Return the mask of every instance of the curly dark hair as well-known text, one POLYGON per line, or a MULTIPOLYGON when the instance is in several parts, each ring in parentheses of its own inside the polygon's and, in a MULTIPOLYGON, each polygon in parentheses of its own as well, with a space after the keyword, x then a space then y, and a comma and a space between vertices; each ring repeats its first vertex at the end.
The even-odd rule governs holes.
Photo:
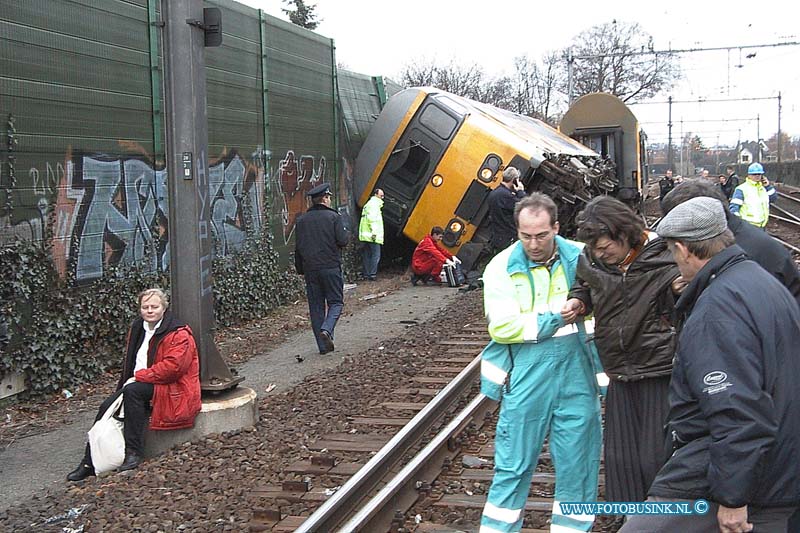
POLYGON ((632 249, 641 242, 643 233, 645 229, 644 222, 629 206, 618 200, 609 196, 601 196, 592 199, 578 215, 576 221, 578 226, 577 238, 592 248, 601 237, 606 237, 614 241, 627 243, 632 249))

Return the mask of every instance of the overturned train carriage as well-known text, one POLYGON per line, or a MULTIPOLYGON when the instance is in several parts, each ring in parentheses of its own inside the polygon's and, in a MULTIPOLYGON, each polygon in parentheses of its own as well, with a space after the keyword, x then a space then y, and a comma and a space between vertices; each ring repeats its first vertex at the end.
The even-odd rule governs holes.
POLYGON ((469 267, 477 259, 490 237, 486 202, 489 192, 501 183, 502 170, 511 165, 519 169, 527 192, 540 191, 550 195, 560 206, 559 220, 566 233, 572 233, 576 213, 592 197, 599 194, 613 194, 619 189, 613 162, 540 121, 430 88, 411 88, 398 93, 389 100, 371 130, 356 160, 354 189, 359 206, 363 206, 375 188, 381 188, 386 193, 383 214, 386 226, 418 243, 435 225, 445 228, 443 243, 469 267))

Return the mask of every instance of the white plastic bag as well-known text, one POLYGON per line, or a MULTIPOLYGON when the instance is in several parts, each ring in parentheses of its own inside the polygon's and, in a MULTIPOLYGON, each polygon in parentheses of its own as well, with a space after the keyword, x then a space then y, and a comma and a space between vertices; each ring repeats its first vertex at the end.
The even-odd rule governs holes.
POLYGON ((92 462, 96 475, 111 471, 117 468, 123 463, 125 454, 125 441, 123 431, 124 422, 114 417, 124 418, 123 399, 122 391, 102 416, 92 427, 88 433, 92 462))

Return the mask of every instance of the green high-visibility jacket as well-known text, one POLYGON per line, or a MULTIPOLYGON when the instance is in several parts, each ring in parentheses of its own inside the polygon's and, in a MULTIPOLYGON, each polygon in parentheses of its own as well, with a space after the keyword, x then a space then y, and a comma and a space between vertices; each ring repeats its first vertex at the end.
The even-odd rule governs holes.
POLYGON ((379 244, 383 244, 384 240, 384 228, 382 214, 382 208, 385 200, 373 195, 362 208, 362 214, 359 227, 359 241, 371 242, 379 244))
POLYGON ((579 321, 575 324, 565 325, 559 312, 568 298, 569 290, 574 282, 577 263, 583 244, 555 236, 559 257, 550 273, 545 265, 532 265, 525 254, 522 244, 518 241, 494 258, 484 272, 484 294, 485 310, 489 320, 489 332, 492 340, 482 353, 481 391, 492 399, 499 399, 515 357, 536 357, 541 343, 552 337, 574 334, 580 338, 583 353, 575 355, 588 358, 595 373, 600 374, 602 370, 594 343, 587 341, 586 324, 593 328, 593 320, 579 321))

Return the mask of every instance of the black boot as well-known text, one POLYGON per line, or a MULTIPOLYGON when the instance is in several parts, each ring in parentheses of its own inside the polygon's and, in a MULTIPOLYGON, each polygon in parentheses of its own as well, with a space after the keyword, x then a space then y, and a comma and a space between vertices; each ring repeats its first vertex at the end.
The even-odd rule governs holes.
POLYGON ((322 342, 324 351, 320 353, 326 353, 334 351, 334 345, 332 337, 330 333, 325 330, 321 330, 319 335, 322 342))
POLYGON ((143 457, 138 454, 134 452, 126 452, 125 457, 123 463, 118 467, 117 471, 121 472, 124 471, 136 469, 143 461, 143 457))
POLYGON ((92 466, 82 462, 77 468, 68 474, 67 479, 69 481, 75 482, 80 481, 90 476, 94 476, 95 474, 94 468, 92 466))
POLYGON ((414 273, 412 273, 411 278, 411 282, 413 286, 417 286, 421 278, 414 273))
POLYGON ((67 475, 67 480, 74 482, 80 481, 90 476, 95 476, 95 471, 92 464, 89 445, 87 443, 84 457, 78 467, 67 475))

